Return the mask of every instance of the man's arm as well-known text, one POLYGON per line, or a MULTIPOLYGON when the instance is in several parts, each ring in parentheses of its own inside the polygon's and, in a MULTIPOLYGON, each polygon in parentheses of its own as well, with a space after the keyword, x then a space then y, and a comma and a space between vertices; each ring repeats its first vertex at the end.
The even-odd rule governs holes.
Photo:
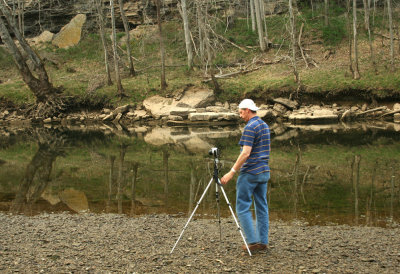
POLYGON ((252 148, 251 146, 243 146, 242 152, 241 152, 231 170, 227 173, 221 178, 221 183, 224 184, 228 183, 233 177, 235 173, 235 172, 239 171, 242 166, 246 161, 249 158, 252 148))

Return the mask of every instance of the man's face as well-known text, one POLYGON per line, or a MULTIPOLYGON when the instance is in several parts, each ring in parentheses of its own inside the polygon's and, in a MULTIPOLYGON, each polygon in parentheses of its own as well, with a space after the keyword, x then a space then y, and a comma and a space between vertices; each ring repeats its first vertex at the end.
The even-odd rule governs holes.
POLYGON ((250 110, 248 109, 239 109, 239 114, 242 119, 246 122, 249 120, 249 116, 250 110))

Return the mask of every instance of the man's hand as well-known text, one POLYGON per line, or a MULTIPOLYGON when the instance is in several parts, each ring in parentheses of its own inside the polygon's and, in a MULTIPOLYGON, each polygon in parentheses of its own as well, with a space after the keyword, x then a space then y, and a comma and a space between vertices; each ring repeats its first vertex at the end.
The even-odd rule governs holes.
POLYGON ((221 183, 224 185, 228 183, 233 177, 234 176, 234 172, 232 171, 230 171, 224 175, 221 179, 221 183))

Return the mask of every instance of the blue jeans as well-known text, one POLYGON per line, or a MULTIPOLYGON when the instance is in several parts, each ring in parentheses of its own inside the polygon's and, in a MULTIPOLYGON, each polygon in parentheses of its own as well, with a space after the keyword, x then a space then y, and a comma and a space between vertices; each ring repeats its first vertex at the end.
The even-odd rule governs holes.
POLYGON ((269 219, 267 197, 266 198, 267 190, 267 183, 270 177, 270 173, 267 172, 256 175, 243 172, 238 177, 236 186, 237 190, 236 197, 236 211, 241 226, 244 232, 248 244, 253 243, 257 243, 268 244, 269 219), (252 213, 250 209, 252 202, 252 196, 254 197, 256 218, 256 229, 254 229, 254 225, 252 213))

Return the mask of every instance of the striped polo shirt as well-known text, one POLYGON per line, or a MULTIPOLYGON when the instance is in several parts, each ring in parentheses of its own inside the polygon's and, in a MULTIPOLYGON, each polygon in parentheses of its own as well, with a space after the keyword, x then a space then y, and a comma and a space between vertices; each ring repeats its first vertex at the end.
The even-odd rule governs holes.
POLYGON ((246 161, 241 168, 240 172, 246 172, 252 174, 259 174, 265 172, 270 172, 269 165, 268 166, 270 151, 270 132, 269 127, 262 119, 256 116, 249 120, 244 129, 243 133, 239 142, 242 151, 243 146, 247 145, 252 147, 251 153, 249 157, 246 161))

